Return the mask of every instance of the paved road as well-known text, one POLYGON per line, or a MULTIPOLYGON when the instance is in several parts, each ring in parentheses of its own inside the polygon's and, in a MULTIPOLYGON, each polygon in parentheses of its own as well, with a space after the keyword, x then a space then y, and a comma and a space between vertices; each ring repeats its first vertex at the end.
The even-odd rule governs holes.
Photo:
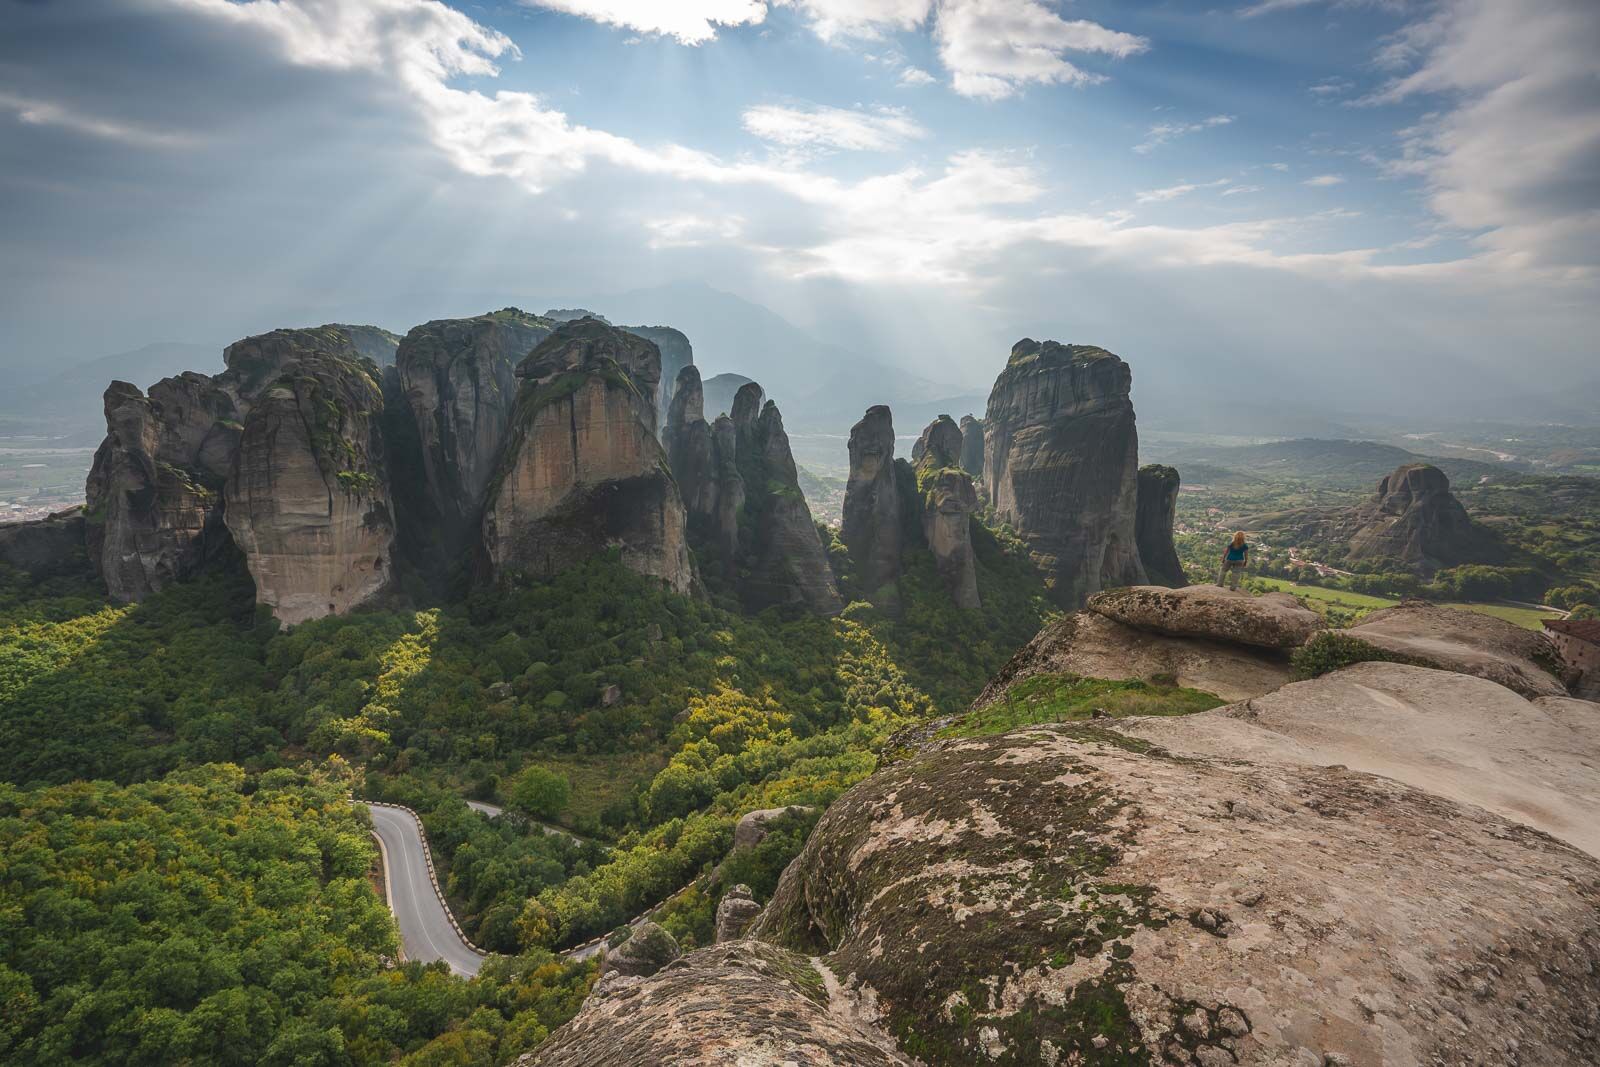
POLYGON ((429 879, 421 827, 411 813, 397 808, 369 805, 368 810, 383 853, 386 885, 391 909, 396 917, 406 958, 426 962, 443 959, 456 974, 471 976, 477 973, 486 957, 468 947, 456 932, 429 879))
MULTIPOLYGON (((588 839, 566 829, 547 823, 524 819, 524 821, 538 827, 546 833, 565 837, 577 843, 588 843, 588 839)), ((496 819, 507 813, 501 806, 467 799, 466 803, 469 808, 482 814, 491 819, 496 819)), ((610 848, 602 842, 595 842, 603 848, 610 848)), ((518 815, 513 818, 524 818, 518 815)))

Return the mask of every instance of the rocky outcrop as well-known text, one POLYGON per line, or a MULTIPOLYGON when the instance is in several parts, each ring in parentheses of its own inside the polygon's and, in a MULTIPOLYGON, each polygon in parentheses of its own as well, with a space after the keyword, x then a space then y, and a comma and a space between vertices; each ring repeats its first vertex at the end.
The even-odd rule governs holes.
POLYGON ((370 359, 382 369, 396 364, 397 351, 402 339, 397 335, 383 328, 369 325, 329 324, 322 328, 344 332, 357 354, 370 359))
POLYGON ((924 538, 934 557, 936 566, 957 606, 965 610, 975 610, 981 606, 976 577, 976 560, 971 537, 971 523, 979 502, 972 478, 960 465, 963 440, 961 430, 949 415, 942 415, 926 428, 919 439, 914 470, 923 508, 922 521, 924 538))
POLYGON ((292 624, 350 610, 387 588, 393 573, 394 520, 389 491, 386 449, 382 432, 383 400, 376 364, 359 356, 341 333, 330 346, 320 331, 276 331, 264 345, 259 337, 230 347, 224 354, 234 383, 249 383, 248 412, 225 490, 225 522, 255 581, 258 603, 266 604, 281 622, 292 624))
POLYGON ((739 939, 750 924, 761 913, 761 906, 754 900, 750 886, 739 884, 728 888, 718 904, 715 917, 715 942, 719 944, 739 939))
POLYGON ((1153 586, 1139 586, 1096 594, 1088 602, 1089 611, 1137 629, 1178 637, 1191 637, 1271 649, 1291 649, 1301 645, 1325 625, 1322 617, 1286 593, 1270 593, 1257 596, 1212 585, 1205 585, 1176 589, 1153 586))
POLYGON ((155 384, 148 397, 130 383, 115 382, 106 390, 104 402, 108 433, 97 452, 86 483, 85 538, 89 559, 114 600, 135 601, 194 574, 228 544, 222 523, 222 488, 241 434, 235 400, 209 377, 190 371, 155 384))
POLYGON ((625 326, 620 328, 655 344, 660 354, 660 373, 656 401, 658 426, 665 426, 680 374, 685 368, 693 364, 693 354, 691 342, 681 331, 667 326, 625 326))
POLYGON ((36 578, 82 571, 88 563, 85 551, 85 521, 83 507, 72 507, 37 520, 0 524, 0 564, 36 578))
MULTIPOLYGON (((924 1064, 1027 1063, 1319 1064, 1585 1062, 1600 1015, 1600 862, 1521 823, 1389 778, 1274 759, 1174 758, 1153 744, 1099 725, 1039 725, 1004 735, 946 740, 879 771, 832 803, 750 934, 817 959, 835 975, 838 987, 924 1064)), ((744 987, 754 996, 777 983, 753 980, 744 987)))
POLYGON ((1126 362, 1102 348, 1025 340, 1017 343, 990 396, 985 421, 984 487, 1000 521, 1010 523, 1028 544, 1034 561, 1046 575, 1054 600, 1067 607, 1079 607, 1088 595, 1110 586, 1143 584, 1146 580, 1136 544, 1137 434, 1130 395, 1131 375, 1126 362))
POLYGON ((1174 545, 1175 512, 1181 479, 1177 470, 1169 466, 1153 464, 1139 468, 1137 487, 1136 539, 1141 562, 1151 583, 1177 588, 1188 584, 1174 545))
POLYGON ((983 475, 984 453, 984 422, 969 414, 962 417, 959 424, 962 435, 962 447, 960 457, 960 467, 975 479, 981 479, 983 475))
POLYGON ((439 527, 439 551, 448 559, 457 559, 474 542, 489 481, 496 470, 517 392, 516 365, 553 332, 554 322, 508 307, 500 311, 467 319, 435 320, 412 329, 400 344, 395 358, 402 388, 416 427, 433 519, 439 527))
POLYGON ((1270 692, 1291 681, 1294 673, 1283 653, 1259 647, 1198 638, 1178 637, 1137 629, 1089 611, 1070 614, 1048 625, 1010 659, 982 691, 973 706, 978 709, 999 699, 1011 686, 1038 674, 1059 674, 1112 679, 1170 679, 1180 686, 1211 693, 1224 700, 1243 700, 1270 692))
POLYGON ((514 1061, 514 1067, 636 1067, 647 1064, 701 1067, 769 1064, 778 1067, 908 1067, 912 1061, 895 1051, 884 1035, 833 1003, 827 974, 804 956, 744 939, 703 949, 619 994, 590 996, 580 1013, 535 1050, 514 1061))
POLYGON ((687 516, 663 449, 655 437, 655 393, 659 380, 659 359, 653 344, 589 318, 566 322, 528 355, 516 369, 521 382, 499 467, 487 491, 482 530, 484 560, 492 574, 514 569, 549 576, 604 551, 619 551, 623 564, 636 572, 660 578, 672 590, 687 594, 696 585, 686 533, 687 516))
POLYGON ((848 445, 850 464, 839 537, 849 550, 859 588, 874 602, 897 600, 893 585, 899 579, 902 544, 901 498, 894 460, 894 435, 891 412, 887 406, 879 405, 870 408, 851 430, 848 445))
POLYGON ((791 816, 798 816, 810 813, 815 809, 802 805, 790 805, 784 807, 751 811, 742 816, 735 825, 733 850, 737 851, 754 847, 767 838, 773 824, 791 816))
POLYGON ((1369 614, 1344 633, 1372 645, 1405 656, 1431 667, 1482 677, 1529 697, 1567 695, 1560 678, 1556 657, 1546 635, 1482 613, 1442 607, 1416 600, 1369 614))
POLYGON ((632 926, 629 938, 618 946, 605 953, 603 970, 608 973, 613 972, 626 977, 647 977, 656 973, 681 955, 680 947, 671 934, 654 922, 646 920, 632 926))

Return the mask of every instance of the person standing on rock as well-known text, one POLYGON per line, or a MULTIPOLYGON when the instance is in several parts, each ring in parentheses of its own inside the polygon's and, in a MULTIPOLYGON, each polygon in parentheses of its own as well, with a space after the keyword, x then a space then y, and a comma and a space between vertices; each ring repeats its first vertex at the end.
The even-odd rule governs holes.
POLYGON ((1249 547, 1246 542, 1246 537, 1244 531, 1239 531, 1234 534, 1230 543, 1225 552, 1218 584, 1237 590, 1249 562, 1249 547))

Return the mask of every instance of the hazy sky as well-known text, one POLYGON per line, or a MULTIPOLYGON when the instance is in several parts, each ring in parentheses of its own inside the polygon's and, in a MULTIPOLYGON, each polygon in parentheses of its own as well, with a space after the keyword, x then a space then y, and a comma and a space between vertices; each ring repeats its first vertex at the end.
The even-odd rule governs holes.
POLYGON ((1351 404, 1382 395, 1385 408, 1529 394, 1600 400, 1600 3, 1590 0, 896 0, 533 0, 447 5, 431 0, 0 0, 0 367, 36 367, 166 340, 224 341, 279 325, 368 320, 400 330, 427 319, 513 304, 533 309, 670 281, 699 280, 765 304, 825 338, 955 384, 987 384, 1012 341, 1024 334, 1098 343, 1121 353, 1143 374, 1351 404))

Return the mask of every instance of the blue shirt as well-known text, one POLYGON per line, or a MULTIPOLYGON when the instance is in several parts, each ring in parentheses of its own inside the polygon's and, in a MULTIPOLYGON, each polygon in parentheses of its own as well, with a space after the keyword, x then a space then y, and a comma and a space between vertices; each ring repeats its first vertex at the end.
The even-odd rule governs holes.
POLYGON ((1226 556, 1226 560, 1230 562, 1239 562, 1245 560, 1248 550, 1248 545, 1241 545, 1236 547, 1230 544, 1227 550, 1226 556))

